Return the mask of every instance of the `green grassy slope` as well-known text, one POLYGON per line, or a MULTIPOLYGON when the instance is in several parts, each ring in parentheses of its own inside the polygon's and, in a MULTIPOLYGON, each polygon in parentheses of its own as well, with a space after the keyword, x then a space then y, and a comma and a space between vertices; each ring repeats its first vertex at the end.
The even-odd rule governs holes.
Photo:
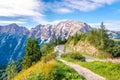
POLYGON ((84 80, 84 79, 83 77, 78 75, 77 72, 76 72, 71 68, 58 61, 54 60, 52 60, 48 61, 47 63, 45 63, 41 61, 34 65, 29 68, 28 69, 21 72, 16 76, 15 76, 13 80, 84 80))

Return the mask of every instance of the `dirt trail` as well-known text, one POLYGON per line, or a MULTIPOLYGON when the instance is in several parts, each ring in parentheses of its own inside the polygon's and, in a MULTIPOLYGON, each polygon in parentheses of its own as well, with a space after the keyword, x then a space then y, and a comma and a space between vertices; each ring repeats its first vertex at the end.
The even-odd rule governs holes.
MULTIPOLYGON (((84 76, 86 80, 104 80, 106 79, 102 77, 97 74, 96 74, 88 69, 83 67, 78 64, 73 63, 69 62, 66 61, 61 59, 61 55, 65 53, 63 52, 67 52, 65 51, 64 50, 64 45, 59 45, 55 47, 55 51, 57 52, 57 59, 64 63, 65 64, 71 67, 76 71, 79 73, 77 74, 84 76)), ((99 59, 88 56, 86 56, 84 55, 86 59, 87 62, 96 61, 105 61, 100 59, 99 59)))
POLYGON ((79 73, 77 74, 84 76, 86 80, 104 80, 106 79, 94 73, 88 69, 85 68, 77 64, 75 64, 70 62, 64 61, 66 60, 59 59, 60 61, 67 65, 71 67, 76 71, 79 73))
MULTIPOLYGON (((55 47, 55 52, 57 52, 57 58, 61 58, 61 55, 65 53, 72 52, 70 51, 67 50, 67 52, 64 48, 64 45, 59 45, 55 47)), ((106 62, 106 60, 104 60, 92 57, 84 55, 83 55, 85 58, 86 62, 97 61, 99 61, 106 62)))

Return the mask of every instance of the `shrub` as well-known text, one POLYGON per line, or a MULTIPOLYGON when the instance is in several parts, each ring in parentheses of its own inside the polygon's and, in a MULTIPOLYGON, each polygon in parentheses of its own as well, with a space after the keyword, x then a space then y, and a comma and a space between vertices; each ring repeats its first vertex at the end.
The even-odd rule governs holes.
POLYGON ((70 58, 76 60, 85 61, 85 57, 80 54, 77 52, 75 53, 70 53, 62 54, 62 57, 65 58, 70 58))
POLYGON ((48 54, 42 57, 42 61, 46 63, 47 62, 53 59, 55 59, 56 55, 56 53, 52 53, 48 54))
POLYGON ((73 59, 84 61, 85 61, 85 56, 84 58, 81 54, 77 53, 73 53, 73 55, 72 53, 70 57, 73 59))

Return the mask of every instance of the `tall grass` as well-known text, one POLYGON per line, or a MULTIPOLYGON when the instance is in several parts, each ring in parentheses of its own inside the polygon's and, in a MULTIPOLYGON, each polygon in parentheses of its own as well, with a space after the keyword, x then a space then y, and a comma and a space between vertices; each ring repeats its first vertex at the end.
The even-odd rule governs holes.
POLYGON ((21 72, 16 76, 15 76, 13 80, 84 80, 84 78, 82 76, 78 75, 78 73, 71 68, 72 67, 67 66, 61 62, 57 61, 53 59, 46 62, 42 61, 41 61, 34 65, 29 68, 28 69, 21 72))
POLYGON ((87 68, 100 75, 104 77, 108 80, 120 80, 120 64, 117 64, 109 62, 101 62, 96 61, 92 62, 87 62, 81 63, 79 64, 87 68))
POLYGON ((52 68, 53 70, 56 65, 57 67, 57 64, 55 60, 50 60, 52 61, 48 61, 47 63, 42 62, 38 62, 38 63, 32 66, 26 70, 25 70, 21 72, 16 76, 15 76, 13 80, 37 80, 39 79, 35 79, 40 76, 41 73, 44 73, 42 74, 45 78, 52 70, 52 68))
POLYGON ((57 71, 59 74, 59 79, 56 80, 84 80, 85 78, 84 77, 79 75, 75 70, 68 66, 67 66, 61 62, 58 61, 58 66, 60 67, 56 68, 59 70, 57 71))
POLYGON ((85 67, 98 74, 106 78, 106 80, 120 80, 120 64, 109 62, 101 62, 97 61, 91 62, 82 62, 79 60, 74 59, 69 57, 63 57, 63 59, 68 61, 71 62, 79 64, 84 67, 85 67))

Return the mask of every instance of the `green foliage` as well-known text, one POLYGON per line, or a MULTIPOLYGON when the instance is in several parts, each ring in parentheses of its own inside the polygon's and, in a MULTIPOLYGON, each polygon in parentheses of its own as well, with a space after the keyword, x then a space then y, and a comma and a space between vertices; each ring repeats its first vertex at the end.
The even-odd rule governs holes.
POLYGON ((12 60, 11 64, 8 65, 6 69, 7 77, 8 79, 12 79, 13 77, 17 75, 18 72, 17 68, 17 64, 13 61, 12 60))
POLYGON ((84 80, 84 77, 79 75, 75 70, 68 66, 67 66, 61 62, 58 61, 58 65, 55 70, 56 70, 57 74, 56 72, 57 76, 56 74, 57 78, 54 80, 84 80))
POLYGON ((101 29, 96 29, 89 32, 88 36, 87 40, 88 38, 88 41, 100 50, 102 50, 106 52, 111 53, 113 57, 119 57, 120 55, 120 46, 114 41, 108 37, 107 32, 105 29, 105 27, 102 21, 101 25, 101 29))
POLYGON ((0 69, 0 80, 7 80, 7 75, 6 70, 2 69, 0 69))
POLYGON ((46 63, 47 62, 53 59, 55 59, 56 55, 56 53, 50 53, 42 57, 42 61, 46 63))
POLYGON ((74 44, 75 46, 77 44, 81 37, 81 35, 77 33, 76 33, 74 37, 73 36, 74 44))
MULTIPOLYGON (((36 79, 35 78, 31 80, 61 80, 59 79, 58 68, 59 67, 54 67, 50 73, 45 76, 44 73, 40 73, 36 78, 38 79, 36 79)), ((28 80, 30 80, 29 78, 28 80)))
POLYGON ((67 45, 68 44, 72 41, 74 41, 73 45, 74 44, 75 45, 80 41, 86 41, 90 43, 90 44, 94 46, 99 50, 106 52, 104 53, 109 53, 114 57, 119 57, 120 55, 120 45, 118 45, 118 42, 116 42, 108 37, 107 32, 107 30, 105 30, 105 26, 104 25, 102 21, 100 28, 101 27, 100 29, 94 29, 87 33, 83 33, 79 34, 77 33, 73 36, 69 38, 68 39, 67 45))
POLYGON ((111 52, 114 57, 120 57, 120 46, 118 45, 116 45, 112 48, 111 49, 109 52, 111 52))
POLYGON ((55 44, 51 42, 50 43, 46 43, 42 48, 41 51, 43 55, 42 60, 42 61, 46 63, 47 62, 53 59, 55 59, 56 55, 56 53, 54 51, 55 44))
POLYGON ((66 44, 67 46, 72 40, 73 42, 73 36, 69 36, 67 41, 66 44))
POLYGON ((98 30, 94 30, 90 32, 88 39, 91 44, 92 44, 100 50, 102 50, 106 52, 111 53, 113 57, 118 56, 119 56, 120 52, 119 48, 120 50, 120 48, 118 44, 114 41, 110 39, 109 38, 105 31, 106 30, 99 29, 98 30), (91 40, 91 38, 92 38, 92 39, 91 40))
POLYGON ((84 80, 84 77, 83 77, 79 75, 78 74, 78 73, 71 68, 72 67, 67 66, 61 62, 57 61, 57 66, 53 68, 49 74, 45 75, 44 76, 44 72, 43 74, 42 72, 37 75, 32 76, 34 75, 32 75, 26 80, 84 80))
POLYGON ((55 39, 54 44, 55 42, 55 45, 61 44, 65 44, 67 41, 67 39, 65 38, 61 39, 63 38, 57 37, 59 38, 55 39))
MULTIPOLYGON (((67 66, 60 62, 58 62, 55 60, 56 54, 55 52, 54 54, 54 48, 55 44, 53 43, 48 43, 44 45, 41 50, 42 52, 42 56, 43 54, 41 61, 32 66, 28 69, 26 69, 26 70, 22 72, 13 79, 18 80, 24 80, 22 79, 27 80, 74 80, 76 79, 81 80, 85 79, 83 77, 78 75, 77 72, 76 72, 71 68, 67 66), (24 78, 21 78, 22 77, 24 78)), ((29 62, 31 62, 31 58, 28 57, 32 56, 31 57, 33 56, 30 54, 29 55, 24 57, 25 61, 27 60, 26 65, 23 64, 24 67, 25 65, 25 67, 33 64, 29 62)))
POLYGON ((76 45, 80 40, 85 41, 86 37, 86 34, 84 33, 77 33, 73 36, 69 36, 67 41, 66 44, 68 44, 72 41, 74 41, 74 43, 72 44, 76 45))
POLYGON ((46 43, 41 49, 42 54, 45 55, 50 53, 54 51, 54 45, 55 47, 54 43, 50 42, 52 43, 46 43))
MULTIPOLYGON (((19 73, 22 69, 21 62, 21 60, 19 60, 15 62, 13 60, 11 63, 7 65, 5 69, 0 69, 0 80, 7 80, 8 78, 11 79, 8 77, 13 76, 14 78, 14 75, 19 73)), ((11 78, 12 78, 13 77, 11 77, 11 78)))
POLYGON ((109 62, 101 62, 95 61, 93 62, 87 62, 79 64, 87 68, 100 75, 104 77, 108 80, 119 80, 120 78, 120 64, 117 64, 109 62))
POLYGON ((76 60, 85 61, 85 57, 80 54, 81 53, 75 52, 76 53, 72 52, 74 53, 70 53, 62 54, 62 56, 60 57, 65 58, 70 58, 76 60))
POLYGON ((59 61, 53 60, 53 59, 49 61, 48 61, 45 63, 41 61, 36 64, 35 65, 30 67, 29 69, 25 70, 17 75, 13 80, 84 80, 84 77, 80 76, 75 70, 70 67, 59 61))
POLYGON ((26 54, 23 60, 22 64, 22 68, 25 69, 29 68, 30 66, 40 60, 40 59, 42 55, 41 50, 40 52, 40 47, 36 39, 34 38, 29 38, 27 44, 26 50, 26 54))
POLYGON ((115 57, 119 57, 120 55, 120 46, 114 41, 109 38, 105 30, 99 29, 95 30, 92 30, 91 33, 90 31, 88 36, 87 39, 89 42, 100 50, 102 50, 106 52, 111 53, 112 56, 115 57))
POLYGON ((103 22, 102 21, 100 26, 101 30, 105 30, 105 26, 103 22))

